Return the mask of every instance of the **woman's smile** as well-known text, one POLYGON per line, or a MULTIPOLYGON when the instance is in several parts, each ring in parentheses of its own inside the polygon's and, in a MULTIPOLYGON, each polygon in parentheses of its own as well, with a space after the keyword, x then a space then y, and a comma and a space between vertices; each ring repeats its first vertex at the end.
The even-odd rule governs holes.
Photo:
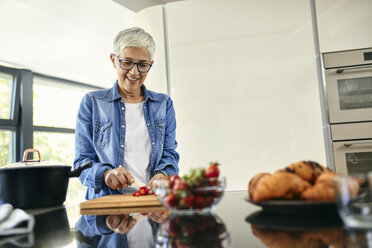
POLYGON ((112 57, 113 63, 117 71, 118 77, 119 89, 122 96, 124 100, 128 100, 130 98, 136 102, 143 101, 140 89, 146 78, 148 73, 146 72, 140 72, 138 69, 138 63, 152 63, 150 56, 150 52, 145 48, 131 47, 129 46, 124 48, 122 52, 118 56, 118 58, 112 57), (136 64, 134 64, 131 69, 127 70, 121 68, 119 58, 126 61, 131 61, 136 64))

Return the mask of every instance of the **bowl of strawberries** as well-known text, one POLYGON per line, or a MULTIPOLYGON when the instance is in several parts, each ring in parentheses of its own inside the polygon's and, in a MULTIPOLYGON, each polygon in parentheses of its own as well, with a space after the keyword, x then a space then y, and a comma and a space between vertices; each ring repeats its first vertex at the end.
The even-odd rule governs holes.
POLYGON ((198 214, 209 213, 214 206, 221 200, 226 184, 226 178, 220 176, 219 164, 213 161, 208 167, 193 169, 187 174, 181 177, 178 175, 171 175, 162 180, 154 180, 153 187, 154 191, 162 205, 173 213, 176 214, 198 214))

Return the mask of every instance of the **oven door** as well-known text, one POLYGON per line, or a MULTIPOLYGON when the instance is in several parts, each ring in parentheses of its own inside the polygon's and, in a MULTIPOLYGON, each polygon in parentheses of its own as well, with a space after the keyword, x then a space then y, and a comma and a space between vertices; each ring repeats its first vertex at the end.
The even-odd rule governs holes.
POLYGON ((372 66, 357 67, 351 67, 325 70, 325 78, 328 102, 330 123, 358 122, 363 121, 372 121, 372 66))
POLYGON ((343 141, 333 142, 333 146, 335 165, 335 172, 343 174, 367 173, 368 171, 372 171, 372 139, 368 140, 350 141, 343 141))

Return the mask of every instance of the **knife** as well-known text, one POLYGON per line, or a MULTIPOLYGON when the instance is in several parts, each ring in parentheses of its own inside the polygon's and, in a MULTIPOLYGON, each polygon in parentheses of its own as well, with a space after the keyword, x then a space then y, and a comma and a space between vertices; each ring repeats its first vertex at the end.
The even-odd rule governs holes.
POLYGON ((128 186, 138 188, 145 186, 146 186, 146 184, 138 180, 136 180, 132 183, 129 183, 128 186))

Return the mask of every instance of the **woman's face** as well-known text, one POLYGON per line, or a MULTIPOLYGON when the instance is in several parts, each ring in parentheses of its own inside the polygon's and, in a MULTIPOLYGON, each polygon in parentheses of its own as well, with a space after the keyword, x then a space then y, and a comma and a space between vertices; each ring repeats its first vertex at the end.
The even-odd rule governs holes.
POLYGON ((154 63, 150 59, 150 52, 145 48, 131 47, 129 46, 124 48, 122 52, 117 57, 114 55, 112 53, 110 57, 113 64, 116 69, 118 77, 119 88, 120 88, 127 92, 134 93, 140 92, 140 88, 144 82, 147 76, 148 72, 139 72, 136 64, 129 70, 125 70, 120 67, 119 59, 128 60, 135 62, 139 62, 154 63))

